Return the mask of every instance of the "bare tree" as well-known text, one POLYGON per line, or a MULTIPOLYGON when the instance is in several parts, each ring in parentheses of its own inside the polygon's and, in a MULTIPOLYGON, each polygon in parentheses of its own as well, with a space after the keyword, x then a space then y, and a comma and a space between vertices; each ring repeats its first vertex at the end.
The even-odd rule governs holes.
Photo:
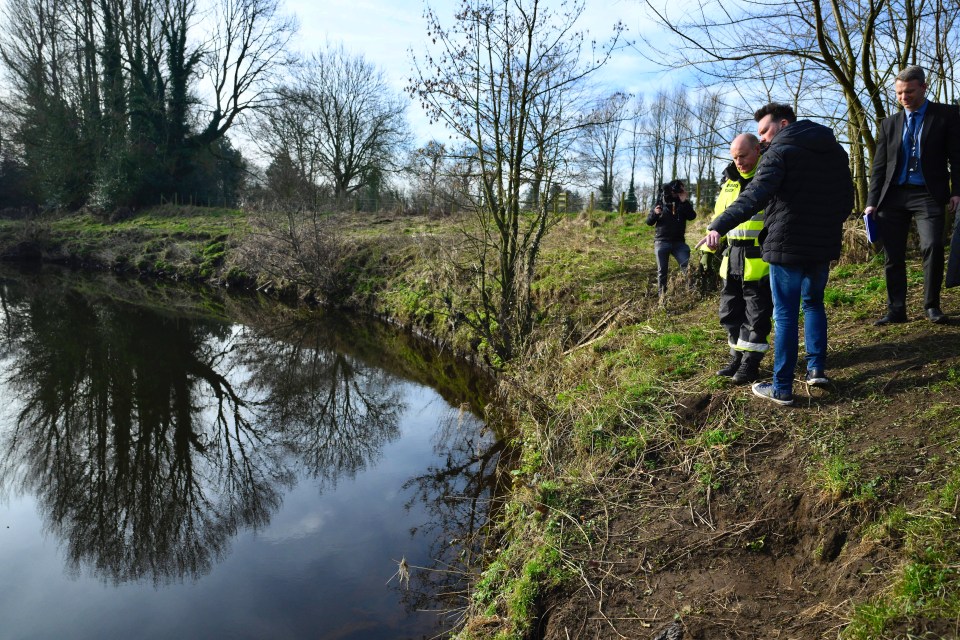
POLYGON ((896 72, 907 64, 919 64, 930 70, 930 94, 934 99, 948 100, 955 94, 952 51, 957 50, 956 3, 952 0, 797 0, 784 4, 754 3, 733 5, 715 0, 701 0, 697 9, 671 14, 667 7, 645 0, 653 16, 674 34, 667 47, 647 42, 651 57, 671 67, 695 67, 709 82, 735 85, 747 105, 772 98, 783 101, 791 96, 799 110, 837 124, 838 134, 851 143, 851 164, 857 190, 856 207, 862 208, 866 197, 867 173, 875 148, 874 129, 896 107, 889 89, 896 72))
POLYGON ((411 152, 407 165, 407 171, 411 177, 414 190, 412 199, 414 208, 425 213, 438 213, 449 214, 460 201, 457 195, 458 191, 469 191, 469 186, 463 186, 464 179, 469 180, 470 169, 465 170, 457 161, 457 152, 449 149, 437 140, 432 140, 425 145, 411 152))
POLYGON ((686 87, 679 86, 674 88, 669 101, 669 118, 668 143, 671 154, 671 179, 676 179, 681 176, 680 170, 690 135, 689 121, 690 117, 690 110, 686 87))
POLYGON ((277 102, 269 108, 263 110, 255 117, 252 137, 269 161, 266 184, 270 199, 283 208, 315 210, 319 208, 323 191, 319 186, 322 180, 322 174, 315 147, 315 134, 312 111, 296 92, 279 90, 277 102))
POLYGON ((427 8, 428 38, 436 45, 422 56, 414 56, 415 74, 408 91, 419 99, 435 121, 442 122, 470 146, 477 161, 480 193, 470 195, 479 229, 465 238, 472 252, 472 282, 477 298, 476 309, 465 317, 491 349, 493 358, 502 362, 517 356, 533 326, 534 306, 531 289, 542 238, 555 219, 543 202, 531 212, 522 213, 522 195, 535 179, 548 192, 561 165, 560 152, 567 132, 561 121, 547 118, 540 145, 531 141, 537 105, 548 95, 556 98, 552 113, 567 113, 574 107, 564 101, 564 89, 574 87, 606 61, 619 36, 621 26, 603 51, 592 51, 587 62, 581 59, 586 39, 574 27, 583 10, 583 2, 562 3, 556 13, 546 9, 542 0, 463 0, 451 27, 445 26, 433 9, 427 8))
POLYGON ((651 106, 644 130, 648 152, 647 156, 650 166, 653 189, 652 194, 654 200, 659 190, 659 185, 663 182, 664 163, 668 141, 668 130, 670 119, 670 99, 669 94, 662 90, 657 93, 651 106))
POLYGON ((276 102, 263 112, 256 124, 257 138, 262 149, 272 160, 287 155, 307 181, 315 185, 327 184, 338 203, 376 182, 383 173, 399 169, 399 156, 409 137, 405 115, 406 99, 391 90, 382 72, 360 55, 349 54, 341 45, 328 45, 295 72, 292 84, 278 89, 276 102))
POLYGON ((625 205, 627 212, 632 213, 638 211, 638 201, 635 181, 638 157, 642 147, 642 126, 646 111, 643 94, 638 94, 634 97, 627 123, 630 135, 628 146, 630 157, 630 177, 628 191, 625 205))
POLYGON ((316 53, 302 72, 299 97, 313 114, 316 159, 333 188, 334 195, 339 201, 369 185, 377 173, 397 169, 397 154, 407 143, 408 131, 405 116, 406 100, 391 90, 382 72, 359 55, 351 55, 341 46, 327 46, 326 50, 316 53))
POLYGON ((706 91, 701 93, 692 113, 693 118, 694 136, 692 148, 697 181, 695 196, 698 206, 703 205, 705 201, 712 201, 717 194, 713 187, 717 184, 714 168, 715 163, 722 140, 719 127, 722 120, 723 106, 720 101, 719 94, 715 92, 706 91), (705 189, 706 183, 710 184, 711 188, 705 189))
POLYGON ((583 162, 591 173, 599 174, 600 179, 598 208, 605 211, 613 211, 614 189, 614 181, 619 141, 624 130, 623 126, 626 119, 630 98, 628 94, 618 91, 601 100, 597 105, 585 118, 586 125, 581 139, 580 150, 583 162))
MULTIPOLYGON (((528 207, 532 209, 538 208, 542 197, 560 189, 560 183, 570 179, 577 170, 569 161, 582 133, 583 121, 580 106, 590 100, 588 94, 591 88, 584 82, 575 82, 567 84, 545 85, 542 92, 534 96, 531 105, 532 115, 529 128, 529 143, 533 151, 533 169, 529 189, 528 207), (544 181, 551 175, 553 181, 544 181), (548 166, 551 162, 560 164, 548 166)), ((561 49, 545 60, 542 73, 562 75, 565 67, 580 62, 561 49)))
POLYGON ((286 67, 290 60, 285 52, 297 23, 279 14, 280 3, 276 0, 218 0, 213 8, 215 29, 201 62, 201 76, 210 80, 212 92, 210 103, 201 106, 199 110, 206 121, 193 143, 203 144, 223 136, 236 119, 246 111, 265 106, 272 97, 270 92, 277 77, 277 71, 286 67))

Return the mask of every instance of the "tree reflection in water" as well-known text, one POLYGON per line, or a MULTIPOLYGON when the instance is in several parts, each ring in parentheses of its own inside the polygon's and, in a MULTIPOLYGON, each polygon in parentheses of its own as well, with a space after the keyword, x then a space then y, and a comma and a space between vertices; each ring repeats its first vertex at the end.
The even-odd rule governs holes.
MULTIPOLYGON (((307 327, 300 323, 274 324, 266 341, 261 339, 244 350, 246 366, 257 366, 259 375, 251 379, 265 384, 258 392, 266 395, 264 418, 275 425, 292 425, 292 446, 312 474, 326 480, 330 469, 358 469, 372 461, 387 440, 397 435, 386 426, 396 424, 401 395, 392 382, 398 376, 422 379, 422 371, 409 367, 413 359, 398 345, 383 350, 387 339, 383 334, 365 335, 332 321, 307 327), (342 382, 321 397, 302 392, 301 384, 319 371, 331 372, 325 377, 342 382), (333 422, 328 429, 312 427, 310 419, 323 420, 332 415, 333 422), (357 365, 360 360, 376 365, 370 368, 357 365), (324 458, 319 455, 337 454, 337 459, 324 458), (361 354, 353 360, 344 353, 361 354), (375 354, 368 346, 378 346, 375 354), (326 446, 331 441, 341 446, 326 446)), ((490 504, 504 494, 499 465, 506 441, 496 436, 470 409, 482 404, 483 383, 474 375, 464 379, 448 379, 437 390, 454 403, 459 395, 460 406, 449 411, 438 425, 432 439, 437 462, 403 484, 407 510, 421 504, 429 519, 409 533, 426 540, 431 566, 412 567, 409 581, 392 581, 406 607, 412 611, 438 611, 450 614, 438 619, 438 632, 452 627, 465 606, 466 584, 485 542, 486 525, 492 513, 490 504)), ((435 356, 426 358, 429 368, 456 375, 451 360, 435 356)))
POLYGON ((248 378, 244 385, 246 397, 260 397, 258 421, 268 431, 282 434, 283 443, 296 457, 307 472, 323 484, 335 484, 338 477, 350 477, 374 462, 386 443, 399 436, 399 418, 405 408, 396 378, 377 367, 373 367, 330 347, 334 338, 327 324, 285 323, 273 323, 265 334, 246 329, 237 341, 237 362, 256 373, 248 378))
POLYGON ((404 488, 411 493, 408 506, 420 501, 432 516, 423 528, 410 533, 425 536, 430 540, 431 566, 417 567, 412 571, 408 588, 398 585, 403 600, 410 610, 438 610, 446 613, 447 620, 441 622, 442 627, 454 627, 467 607, 467 579, 477 567, 486 537, 486 525, 496 511, 492 506, 505 491, 499 467, 504 450, 504 440, 487 431, 485 425, 462 406, 459 410, 452 410, 441 423, 434 439, 434 448, 442 462, 406 482, 404 488))
POLYGON ((205 574, 222 555, 239 526, 263 526, 280 503, 280 489, 294 477, 284 466, 279 435, 258 427, 251 420, 251 408, 221 371, 228 350, 229 325, 210 321, 185 321, 134 306, 104 301, 95 302, 71 290, 47 291, 20 300, 15 306, 29 319, 12 337, 12 360, 7 368, 6 383, 20 400, 18 414, 5 439, 2 472, 6 484, 18 473, 20 489, 35 493, 52 531, 66 542, 68 562, 75 571, 88 562, 97 574, 116 583, 146 577, 158 581, 205 574))
POLYGON ((394 378, 325 347, 320 333, 286 328, 281 340, 214 320, 167 315, 142 306, 86 296, 53 281, 28 294, 15 282, 4 282, 0 294, 3 323, 4 384, 18 400, 0 448, 0 482, 5 490, 34 493, 52 532, 65 542, 69 566, 75 573, 88 564, 99 577, 115 583, 146 578, 158 583, 203 576, 224 554, 239 528, 266 526, 300 465, 325 483, 369 465, 385 443, 399 434, 400 399, 394 378))

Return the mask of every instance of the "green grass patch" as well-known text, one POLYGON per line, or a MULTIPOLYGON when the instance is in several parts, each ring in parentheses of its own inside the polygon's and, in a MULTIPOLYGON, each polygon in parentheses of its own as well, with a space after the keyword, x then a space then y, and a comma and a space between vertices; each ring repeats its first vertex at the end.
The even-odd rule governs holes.
POLYGON ((960 466, 954 466, 939 489, 930 493, 921 509, 911 512, 901 507, 893 508, 884 520, 871 528, 870 535, 881 540, 899 541, 905 550, 906 560, 897 573, 888 592, 867 602, 855 606, 851 621, 840 636, 846 640, 875 640, 888 638, 931 637, 922 633, 952 627, 960 616, 960 566, 956 563, 960 554, 960 521, 956 515, 960 498, 960 466))
POLYGON ((704 358, 716 348, 713 338, 703 329, 699 327, 693 327, 681 332, 667 332, 660 334, 644 336, 643 341, 649 349, 648 358, 648 364, 654 371, 659 370, 675 378, 685 378, 701 371, 704 358))
POLYGON ((824 301, 826 305, 834 307, 845 305, 854 305, 860 303, 861 297, 856 294, 831 287, 827 287, 824 292, 824 301))

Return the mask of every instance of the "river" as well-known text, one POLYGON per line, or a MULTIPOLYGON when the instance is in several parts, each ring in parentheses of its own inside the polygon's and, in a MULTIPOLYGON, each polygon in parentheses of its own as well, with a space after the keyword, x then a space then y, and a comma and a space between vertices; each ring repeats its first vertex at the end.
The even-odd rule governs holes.
POLYGON ((0 278, 0 599, 3 639, 54 638, 262 638, 397 639, 441 636, 463 605, 463 570, 469 565, 495 494, 501 441, 478 416, 485 401, 480 378, 463 365, 389 326, 325 313, 286 310, 268 302, 204 290, 44 268, 28 272, 2 267, 0 278))

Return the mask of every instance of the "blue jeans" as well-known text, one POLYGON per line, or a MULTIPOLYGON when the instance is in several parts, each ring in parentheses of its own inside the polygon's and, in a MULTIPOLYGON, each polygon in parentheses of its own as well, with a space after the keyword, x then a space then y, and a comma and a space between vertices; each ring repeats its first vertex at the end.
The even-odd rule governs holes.
POLYGON ((664 293, 667 287, 669 264, 669 257, 673 255, 682 270, 686 269, 689 259, 691 251, 689 247, 684 241, 655 241, 655 251, 658 270, 657 274, 658 280, 658 288, 660 293, 664 293))
POLYGON ((773 300, 775 325, 773 390, 779 394, 792 394, 794 371, 798 357, 799 327, 799 312, 802 301, 804 315, 804 328, 807 370, 824 370, 827 346, 827 321, 824 303, 824 292, 829 273, 829 262, 819 262, 800 265, 782 265, 770 264, 770 282, 773 300))

